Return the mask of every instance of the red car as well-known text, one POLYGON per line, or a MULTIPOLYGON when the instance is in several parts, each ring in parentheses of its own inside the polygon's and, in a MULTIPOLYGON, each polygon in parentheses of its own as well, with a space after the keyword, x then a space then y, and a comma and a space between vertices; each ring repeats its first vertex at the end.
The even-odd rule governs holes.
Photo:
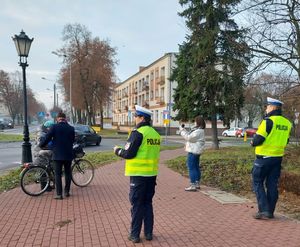
POLYGON ((242 129, 236 131, 236 137, 244 137, 245 133, 247 134, 247 137, 252 137, 256 134, 257 128, 254 128, 246 127, 242 129))

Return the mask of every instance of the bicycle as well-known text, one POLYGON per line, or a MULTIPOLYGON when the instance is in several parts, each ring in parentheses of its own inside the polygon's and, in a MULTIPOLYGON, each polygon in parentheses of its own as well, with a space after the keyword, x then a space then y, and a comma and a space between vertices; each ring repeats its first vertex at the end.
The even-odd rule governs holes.
MULTIPOLYGON (((49 190, 49 189, 55 185, 54 174, 54 170, 52 165, 53 161, 49 158, 48 164, 44 165, 29 163, 24 164, 23 169, 20 175, 20 184, 22 189, 25 194, 32 196, 38 196, 49 190)), ((81 187, 85 187, 90 184, 94 177, 94 167, 91 162, 87 160, 82 158, 85 154, 80 143, 73 146, 74 157, 71 168, 72 174, 72 182, 77 186, 81 187)))

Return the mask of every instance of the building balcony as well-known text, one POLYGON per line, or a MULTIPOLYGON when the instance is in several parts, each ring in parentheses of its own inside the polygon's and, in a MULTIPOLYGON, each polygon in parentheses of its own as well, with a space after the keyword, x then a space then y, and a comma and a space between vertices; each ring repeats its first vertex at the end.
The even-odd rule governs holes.
POLYGON ((165 83, 165 76, 161 76, 157 78, 156 81, 158 85, 164 85, 165 83))
POLYGON ((123 93, 122 97, 124 97, 122 98, 128 97, 128 93, 123 93))
POLYGON ((157 97, 156 99, 156 103, 160 105, 164 105, 165 103, 164 97, 157 97))
POLYGON ((148 91, 149 89, 149 85, 147 84, 148 85, 143 85, 142 90, 144 91, 148 91))
POLYGON ((142 107, 149 108, 149 103, 145 102, 141 105, 144 106, 142 107))

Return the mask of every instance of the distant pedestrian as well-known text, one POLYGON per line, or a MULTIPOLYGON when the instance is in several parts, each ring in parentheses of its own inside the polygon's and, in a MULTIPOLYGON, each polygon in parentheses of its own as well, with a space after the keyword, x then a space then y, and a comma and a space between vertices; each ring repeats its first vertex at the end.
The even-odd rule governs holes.
POLYGON ((291 129, 291 124, 289 120, 282 116, 282 109, 281 109, 283 102, 269 97, 267 98, 266 115, 260 124, 256 133, 256 134, 250 144, 255 147, 255 151, 256 157, 252 171, 253 188, 258 202, 258 211, 254 216, 255 219, 267 219, 274 218, 274 213, 278 197, 278 182, 281 172, 281 163, 285 148, 288 142, 291 129))
POLYGON ((200 156, 203 152, 205 143, 205 134, 204 130, 206 126, 204 119, 200 116, 196 116, 195 119, 195 124, 190 131, 186 130, 184 124, 181 125, 179 129, 179 134, 186 140, 185 147, 185 151, 188 152, 187 157, 187 165, 189 173, 190 182, 190 186, 186 187, 184 191, 190 191, 194 192, 200 189, 201 170, 200 165, 200 156))
POLYGON ((53 141, 53 158, 55 169, 55 176, 56 194, 54 199, 63 199, 62 192, 62 167, 64 167, 65 181, 65 185, 64 194, 66 197, 70 197, 71 174, 71 165, 73 157, 73 145, 75 138, 75 132, 73 127, 68 124, 66 120, 66 116, 63 112, 59 112, 57 116, 57 123, 51 127, 44 140, 41 142, 40 147, 44 146, 51 141, 53 141))
POLYGON ((154 220, 152 200, 155 193, 156 177, 158 173, 158 169, 160 150, 160 135, 151 126, 151 118, 152 112, 146 108, 136 105, 135 119, 136 127, 131 133, 124 148, 116 146, 114 148, 115 154, 125 159, 126 159, 125 168, 125 176, 130 176, 130 188, 129 199, 131 203, 131 225, 129 237, 129 240, 135 243, 140 242, 140 234, 143 222, 144 224, 144 233, 146 240, 151 241, 153 237, 153 230, 154 220))

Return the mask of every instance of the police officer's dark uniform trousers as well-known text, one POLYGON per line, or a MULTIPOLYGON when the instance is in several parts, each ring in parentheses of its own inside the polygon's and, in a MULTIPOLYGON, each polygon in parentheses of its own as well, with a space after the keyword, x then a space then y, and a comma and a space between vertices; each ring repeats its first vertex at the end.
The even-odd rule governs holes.
POLYGON ((130 188, 129 199, 132 206, 131 211, 132 220, 131 223, 131 230, 129 238, 134 241, 134 240, 139 241, 143 221, 144 223, 144 233, 147 240, 152 240, 154 216, 153 213, 152 199, 155 193, 156 177, 158 171, 158 167, 160 147, 160 135, 146 122, 141 122, 131 133, 124 148, 119 148, 114 152, 119 156, 126 159, 125 174, 126 176, 130 176, 130 188))
POLYGON ((281 116, 281 110, 274 110, 267 114, 267 115, 261 123, 253 140, 252 145, 256 147, 255 151, 256 157, 252 171, 253 188, 258 202, 258 212, 254 217, 257 219, 264 218, 273 218, 276 205, 278 198, 278 183, 281 171, 281 167, 282 157, 284 153, 284 149, 287 144, 291 127, 291 123, 285 118, 281 116))

